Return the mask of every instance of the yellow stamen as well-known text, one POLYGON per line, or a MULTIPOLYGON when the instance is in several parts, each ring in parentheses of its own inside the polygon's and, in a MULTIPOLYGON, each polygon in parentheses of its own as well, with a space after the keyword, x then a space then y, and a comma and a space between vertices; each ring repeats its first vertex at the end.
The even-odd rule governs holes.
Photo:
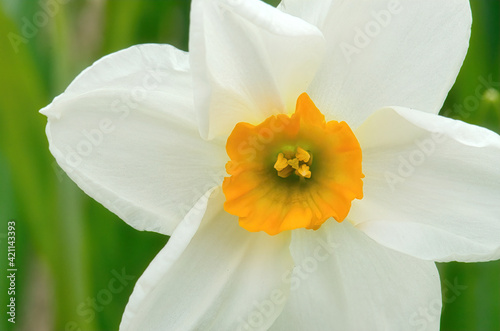
POLYGON ((296 174, 306 178, 311 178, 311 171, 309 170, 309 166, 305 165, 307 164, 302 164, 295 172, 296 174))
POLYGON ((310 155, 309 161, 308 161, 305 163, 309 166, 311 166, 313 159, 313 155, 312 154, 308 154, 310 155))
POLYGON ((283 153, 279 153, 276 163, 275 162, 274 168, 279 172, 286 168, 288 165, 288 160, 285 158, 283 153))
POLYGON ((311 178, 311 172, 309 167, 312 163, 312 154, 311 154, 299 146, 298 146, 295 154, 291 151, 286 148, 285 151, 278 154, 277 160, 274 165, 274 167, 277 171, 279 177, 286 178, 294 172, 298 176, 302 178, 311 178), (293 171, 295 168, 295 172, 293 171))
POLYGON ((302 161, 307 163, 310 159, 310 154, 305 150, 300 147, 297 147, 297 151, 296 156, 299 161, 302 161))
POLYGON ((280 171, 278 171, 278 176, 282 178, 287 178, 293 172, 293 168, 289 166, 287 166, 287 167, 280 171))
POLYGON ((299 160, 296 158, 295 158, 291 160, 288 160, 288 164, 294 169, 298 169, 299 167, 299 160))

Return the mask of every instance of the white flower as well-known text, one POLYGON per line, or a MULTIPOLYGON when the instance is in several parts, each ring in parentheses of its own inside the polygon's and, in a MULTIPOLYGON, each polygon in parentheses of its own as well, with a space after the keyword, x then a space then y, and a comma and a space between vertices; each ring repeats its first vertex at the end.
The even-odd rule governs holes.
POLYGON ((373 1, 284 0, 277 9, 255 0, 192 0, 189 55, 168 45, 138 45, 105 57, 79 75, 67 89, 42 111, 48 118, 47 133, 51 151, 64 171, 86 192, 134 227, 172 236, 138 281, 124 314, 120 330, 438 330, 441 305, 440 283, 434 261, 483 261, 500 258, 500 137, 491 131, 437 115, 465 57, 470 34, 471 16, 468 0, 373 1), (342 125, 353 152, 343 161, 325 156, 337 135, 324 128, 342 125), (271 131, 258 131, 276 119, 295 120, 301 131, 288 142, 281 140, 290 122, 278 124, 271 131), (238 153, 253 155, 243 161, 244 171, 234 170, 238 153), (341 187, 342 206, 330 197, 332 186, 341 187), (299 116, 312 116, 316 124, 298 121, 299 116), (331 180, 327 189, 310 189, 331 180), (329 123, 323 123, 314 103, 329 123), (220 188, 225 175, 224 193, 220 188))

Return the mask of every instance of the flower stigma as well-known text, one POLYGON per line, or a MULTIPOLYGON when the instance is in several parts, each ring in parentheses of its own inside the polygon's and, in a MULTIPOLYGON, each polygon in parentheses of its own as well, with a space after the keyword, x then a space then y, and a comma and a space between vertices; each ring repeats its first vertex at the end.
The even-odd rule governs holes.
POLYGON ((341 223, 346 217, 350 209, 352 200, 363 198, 362 154, 360 146, 354 134, 346 122, 326 121, 324 116, 305 92, 297 100, 295 113, 290 116, 283 114, 271 116, 258 125, 241 122, 236 125, 226 143, 226 150, 230 159, 225 168, 230 177, 225 178, 222 186, 226 199, 224 208, 228 213, 238 216, 240 226, 251 232, 263 231, 271 235, 275 235, 284 231, 302 228, 317 230, 330 217, 341 223))

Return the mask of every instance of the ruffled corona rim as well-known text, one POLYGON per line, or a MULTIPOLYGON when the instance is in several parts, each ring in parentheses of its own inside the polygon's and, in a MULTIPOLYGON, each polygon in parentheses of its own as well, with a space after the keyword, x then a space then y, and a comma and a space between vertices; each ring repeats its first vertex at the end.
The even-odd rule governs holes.
POLYGON ((341 223, 348 214, 353 199, 361 199, 363 195, 362 155, 360 146, 353 132, 345 122, 330 121, 326 122, 324 116, 305 92, 298 98, 295 113, 290 117, 283 114, 271 116, 257 126, 242 122, 237 124, 227 140, 226 150, 231 160, 226 165, 227 173, 231 176, 225 178, 222 186, 226 199, 224 207, 228 213, 238 216, 240 226, 251 232, 263 231, 273 236, 283 231, 301 228, 317 230, 330 217, 341 223))

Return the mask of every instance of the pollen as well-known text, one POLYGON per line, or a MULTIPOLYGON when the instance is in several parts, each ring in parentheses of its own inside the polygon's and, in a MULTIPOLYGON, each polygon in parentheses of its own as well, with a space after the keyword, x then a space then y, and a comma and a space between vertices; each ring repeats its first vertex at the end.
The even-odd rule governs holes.
MULTIPOLYGON (((282 178, 286 178, 293 173, 301 178, 311 178, 311 172, 309 166, 312 164, 307 162, 312 161, 311 156, 307 151, 298 146, 295 153, 290 159, 285 158, 284 153, 278 153, 276 164, 275 162, 274 167, 277 171, 278 176, 282 178)), ((290 154, 289 152, 286 154, 290 154)))
POLYGON ((302 164, 295 172, 295 174, 300 176, 304 178, 311 178, 311 172, 309 166, 305 165, 307 164, 302 164))
POLYGON ((288 167, 288 160, 285 158, 283 153, 279 153, 277 159, 276 163, 275 163, 274 167, 278 172, 281 171, 287 167, 288 167))
POLYGON ((353 199, 362 199, 363 193, 362 152, 356 136, 346 122, 325 121, 325 117, 305 92, 298 98, 295 111, 291 116, 283 114, 271 116, 258 125, 241 122, 236 125, 226 143, 226 150, 230 160, 226 165, 228 176, 224 180, 222 188, 226 198, 224 205, 225 211, 238 217, 239 225, 248 231, 255 232, 263 231, 271 235, 300 228, 318 230, 324 222, 331 220, 341 222, 348 216, 353 199))
POLYGON ((299 161, 302 161, 306 163, 310 160, 311 156, 310 155, 307 151, 303 149, 299 146, 297 149, 296 156, 299 161))

